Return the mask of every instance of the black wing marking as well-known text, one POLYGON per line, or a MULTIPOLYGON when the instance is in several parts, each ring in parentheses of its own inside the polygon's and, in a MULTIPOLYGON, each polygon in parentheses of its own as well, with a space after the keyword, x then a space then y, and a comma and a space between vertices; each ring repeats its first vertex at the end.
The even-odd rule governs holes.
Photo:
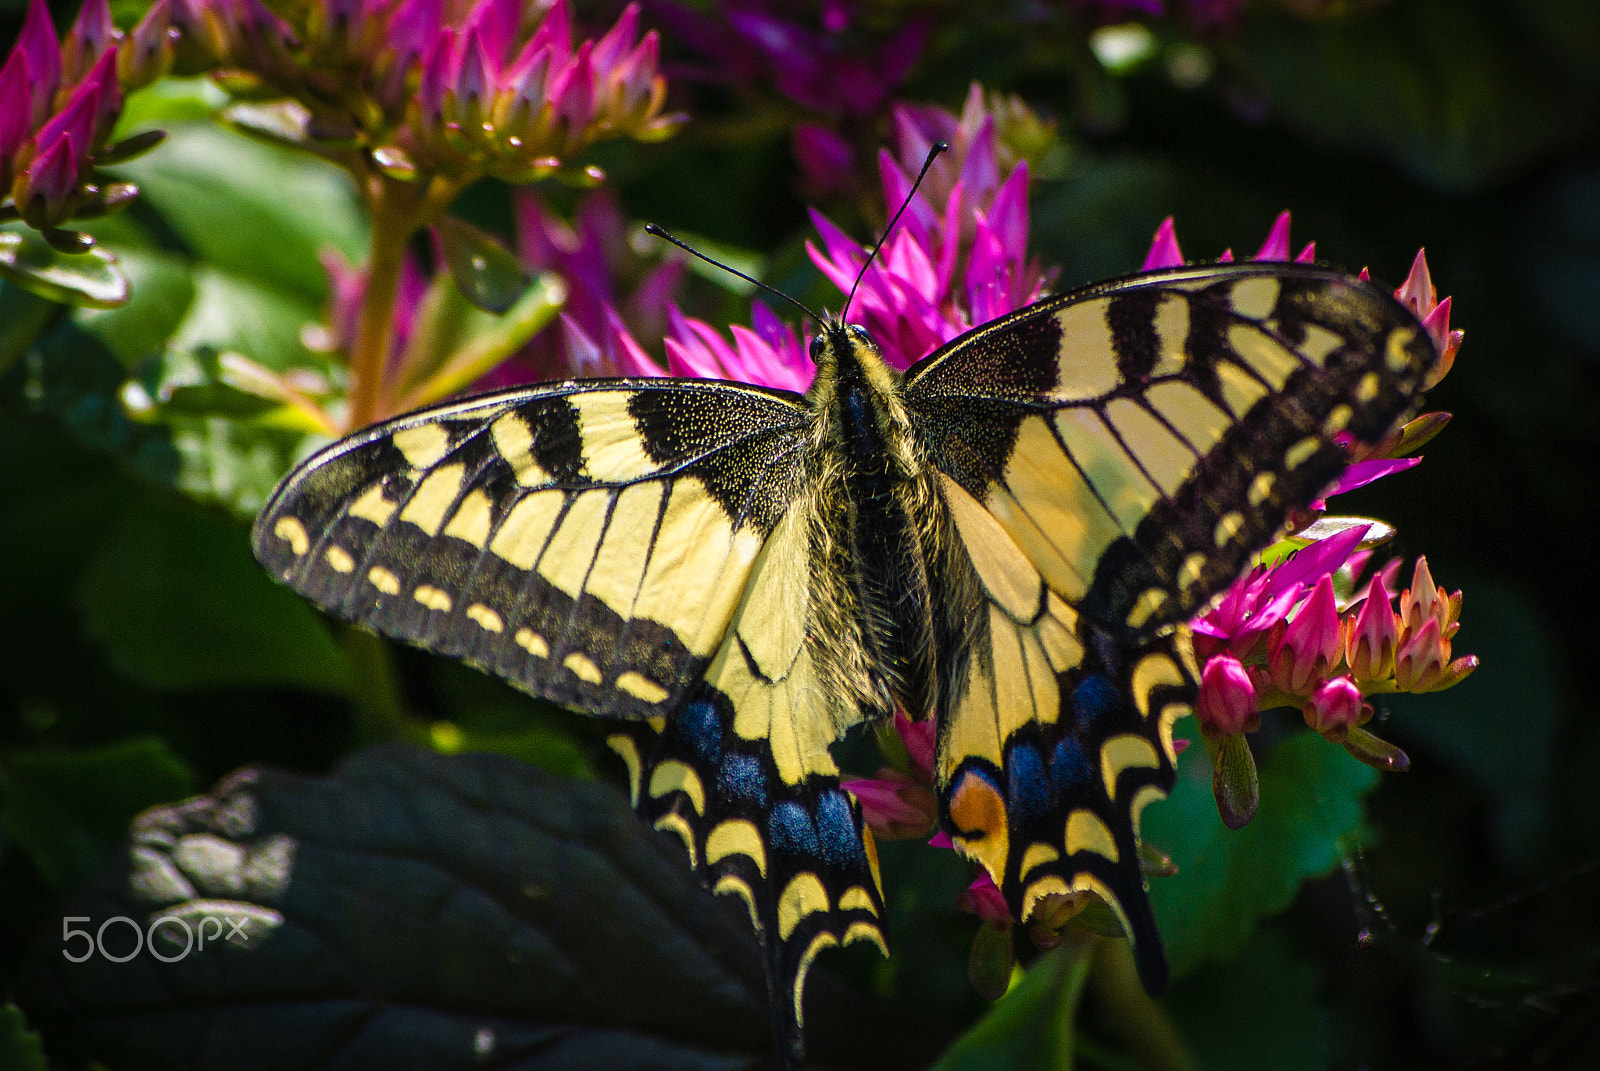
POLYGON ((425 648, 466 660, 545 698, 601 715, 645 717, 673 711, 719 647, 756 555, 796 490, 795 448, 803 415, 796 395, 701 381, 639 380, 567 383, 503 392, 403 416, 335 444, 310 459, 284 481, 257 520, 253 538, 256 555, 275 575, 331 613, 425 648))

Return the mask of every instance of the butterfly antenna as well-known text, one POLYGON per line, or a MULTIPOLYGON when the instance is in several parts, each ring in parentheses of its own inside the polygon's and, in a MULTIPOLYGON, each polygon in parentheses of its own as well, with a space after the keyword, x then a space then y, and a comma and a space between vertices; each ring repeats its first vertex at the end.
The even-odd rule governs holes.
POLYGON ((724 263, 720 262, 697 250, 655 224, 645 224, 645 231, 654 236, 664 239, 694 256, 769 293, 790 303, 819 325, 823 323, 823 319, 793 297, 724 263))
POLYGON ((845 319, 856 292, 863 278, 902 215, 911 202, 937 156, 949 149, 948 143, 939 140, 933 144, 907 197, 891 219, 863 265, 852 287, 840 316, 841 321, 845 319))

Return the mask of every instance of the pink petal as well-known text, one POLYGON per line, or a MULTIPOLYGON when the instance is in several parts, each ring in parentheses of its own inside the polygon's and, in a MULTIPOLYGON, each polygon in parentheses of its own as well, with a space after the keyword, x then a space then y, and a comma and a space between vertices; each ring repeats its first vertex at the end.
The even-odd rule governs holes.
POLYGON ((1412 468, 1421 463, 1421 457, 1392 459, 1376 459, 1359 462, 1349 465, 1341 475, 1333 487, 1326 491, 1322 497, 1326 498, 1351 491, 1389 475, 1412 468))
POLYGON ((1257 261, 1290 261, 1289 244, 1290 212, 1284 211, 1276 219, 1260 250, 1253 259, 1257 261))
POLYGON ((1173 216, 1167 216, 1157 229, 1149 251, 1141 267, 1142 272, 1182 266, 1185 261, 1176 237, 1173 216))

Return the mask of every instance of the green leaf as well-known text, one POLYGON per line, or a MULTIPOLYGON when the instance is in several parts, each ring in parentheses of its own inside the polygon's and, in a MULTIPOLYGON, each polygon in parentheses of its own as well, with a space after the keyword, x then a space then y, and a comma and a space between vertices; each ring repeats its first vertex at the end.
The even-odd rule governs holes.
POLYGON ((262 685, 341 693, 349 689, 350 669, 345 655, 314 610, 264 573, 250 555, 245 527, 173 496, 152 497, 133 504, 114 526, 87 569, 79 593, 87 631, 107 647, 114 663, 128 675, 158 688, 181 689, 262 685))
POLYGON ((54 248, 37 232, 22 223, 0 224, 0 276, 42 297, 61 303, 111 308, 124 304, 129 298, 129 282, 117 266, 112 255, 98 248, 75 254, 66 254, 54 248))
POLYGON ((1236 958, 1226 963, 1208 963, 1173 987, 1164 1003, 1203 1067, 1243 1071, 1278 1071, 1285 1068, 1312 1071, 1327 1067, 1330 1059, 1328 1021, 1332 1011, 1318 999, 1325 983, 1318 962, 1294 948, 1277 925, 1261 926, 1236 958))
POLYGON ((0 376, 25 353, 61 310, 59 304, 0 279, 0 376))
POLYGON ((126 368, 132 369, 140 360, 160 352, 189 311, 195 297, 195 286, 189 265, 180 257, 159 250, 107 244, 106 248, 115 253, 131 287, 131 300, 114 310, 80 309, 74 315, 74 320, 82 329, 100 339, 126 368))
POLYGON ((1464 575, 1455 569, 1437 571, 1465 593, 1462 630, 1452 642, 1455 656, 1471 652, 1480 656, 1480 667, 1457 687, 1438 693, 1386 697, 1392 716, 1379 735, 1394 734, 1415 750, 1412 762, 1446 761, 1486 790, 1494 800, 1493 828, 1498 848, 1519 865, 1531 865, 1545 846, 1541 839, 1551 827, 1553 776, 1563 719, 1563 676, 1559 642, 1549 620, 1523 590, 1490 575, 1464 575))
POLYGON ((160 213, 203 266, 298 296, 314 308, 326 295, 326 281, 318 259, 319 252, 330 245, 352 260, 359 260, 366 245, 367 226, 347 177, 337 168, 313 156, 262 143, 208 122, 174 126, 160 150, 116 169, 140 186, 143 198, 160 213))
POLYGON ((193 273, 194 299, 169 341, 169 347, 181 351, 205 348, 238 351, 273 369, 283 370, 297 365, 326 364, 325 360, 315 361, 300 339, 303 326, 319 317, 319 306, 295 292, 282 290, 245 275, 202 264, 193 273))
POLYGON ((1331 872, 1343 856, 1345 840, 1360 833, 1363 795, 1377 783, 1377 773, 1309 731, 1298 732, 1276 745, 1260 763, 1259 809, 1255 819, 1238 832, 1229 832, 1218 815, 1211 784, 1212 771, 1204 748, 1192 747, 1180 758, 1178 782, 1170 799, 1146 810, 1142 835, 1177 863, 1178 875, 1151 881, 1150 894, 1175 978, 1191 973, 1206 959, 1231 959, 1249 938, 1258 918, 1284 911, 1292 901, 1302 880, 1331 872))
POLYGON ((513 307, 530 286, 533 277, 514 255, 492 236, 458 219, 446 215, 436 225, 445 261, 462 295, 479 308, 494 314, 504 314, 513 307))
MULTIPOLYGON (((591 1068, 694 1071, 755 1067, 770 1048, 763 966, 744 911, 717 904, 692 877, 679 842, 647 828, 612 786, 566 780, 496 755, 443 756, 395 745, 362 751, 322 780, 262 769, 233 775, 208 797, 154 814, 134 836, 142 855, 65 912, 95 926, 108 917, 248 917, 249 941, 216 941, 185 955, 178 923, 160 958, 144 953, 120 965, 97 955, 75 965, 51 947, 17 986, 19 1002, 51 1047, 118 1067, 185 1067, 194 1071, 422 1067, 438 1071, 549 1071, 591 1068)), ((824 1065, 887 1069, 925 1066, 930 1053, 917 1033, 869 998, 832 990, 818 978, 808 995, 816 1058, 824 1065)))
POLYGON ((1069 942, 1039 959, 981 1021, 958 1040, 935 1066, 933 1071, 1052 1071, 1070 1071, 1073 1065, 1073 1041, 1076 1013, 1092 959, 1093 937, 1081 943, 1069 942))
POLYGON ((39 1036, 28 1029, 21 1012, 14 1004, 7 1004, 0 1008, 0 1066, 12 1071, 49 1071, 39 1036))
POLYGON ((106 866, 129 820, 143 809, 188 795, 193 789, 189 772, 160 739, 146 736, 90 750, 50 749, 9 751, 0 755, 0 790, 6 829, 58 891, 69 892, 83 885, 106 866))

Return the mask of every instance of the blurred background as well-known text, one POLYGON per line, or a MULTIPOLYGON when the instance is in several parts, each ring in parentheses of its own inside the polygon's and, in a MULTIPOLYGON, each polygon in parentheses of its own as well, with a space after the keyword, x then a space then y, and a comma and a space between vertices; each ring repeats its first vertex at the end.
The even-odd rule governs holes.
MULTIPOLYGON (((1426 402, 1455 416, 1418 468, 1348 496, 1340 507, 1392 522, 1399 556, 1426 554, 1435 579, 1466 594, 1456 652, 1478 654, 1482 668, 1456 690, 1387 702, 1375 727, 1410 753, 1410 772, 1381 778, 1326 873, 1196 962, 1164 1000, 1194 1056, 1206 1068, 1579 1068, 1600 1066, 1600 713, 1586 678, 1596 659, 1596 484, 1600 477, 1600 6, 1589 0, 1420 0, 1250 3, 1211 23, 1203 5, 1165 5, 1003 3, 862 5, 854 25, 866 47, 916 17, 932 29, 893 98, 959 109, 971 82, 1016 94, 1053 126, 1034 165, 1032 247, 1065 287, 1138 269, 1158 224, 1171 215, 1187 257, 1253 253, 1281 210, 1293 211, 1293 249, 1314 240, 1318 259, 1398 286, 1421 247, 1466 339, 1454 370, 1426 402)), ((115 224, 145 236, 126 261, 136 289, 162 298, 64 320, 7 282, 0 290, 0 619, 0 989, 10 988, 38 935, 113 859, 133 813, 201 790, 247 763, 322 775, 365 743, 403 737, 449 752, 485 747, 570 775, 621 781, 591 725, 534 703, 472 671, 332 627, 256 569, 246 542, 248 515, 287 463, 284 443, 229 442, 225 421, 141 425, 125 415, 122 390, 132 368, 183 334, 289 348, 324 314, 329 288, 316 254, 328 245, 359 258, 363 226, 337 173, 204 124, 213 101, 191 83, 161 83, 130 101, 125 122, 158 121, 174 136, 137 166, 145 196, 115 224)), ((874 186, 811 196, 791 148, 794 122, 818 117, 755 78, 740 82, 667 28, 662 63, 688 125, 663 144, 595 149, 629 221, 658 221, 818 305, 831 293, 803 255, 809 203, 859 237, 882 227, 874 186)), ((823 960, 851 984, 959 1030, 983 1011, 964 974, 974 920, 952 909, 966 869, 895 844, 885 851, 890 878, 921 889, 919 904, 900 904, 894 967, 851 954, 823 960)), ((509 238, 515 221, 507 187, 487 179, 463 195, 457 214, 509 238)), ((1081 1067, 1138 1067, 1091 1005, 1080 1033, 1081 1067)), ((749 299, 696 274, 686 304, 713 322, 746 321, 749 299)), ((882 114, 821 118, 868 152, 890 136, 882 114)), ((552 212, 570 213, 580 194, 555 185, 541 191, 552 212)), ((2 0, 0 42, 15 35, 23 5, 2 0)), ((50 5, 57 27, 71 24, 71 1, 50 5)), ((578 4, 600 26, 618 9, 578 4)), ((121 26, 143 6, 112 5, 121 26)))

